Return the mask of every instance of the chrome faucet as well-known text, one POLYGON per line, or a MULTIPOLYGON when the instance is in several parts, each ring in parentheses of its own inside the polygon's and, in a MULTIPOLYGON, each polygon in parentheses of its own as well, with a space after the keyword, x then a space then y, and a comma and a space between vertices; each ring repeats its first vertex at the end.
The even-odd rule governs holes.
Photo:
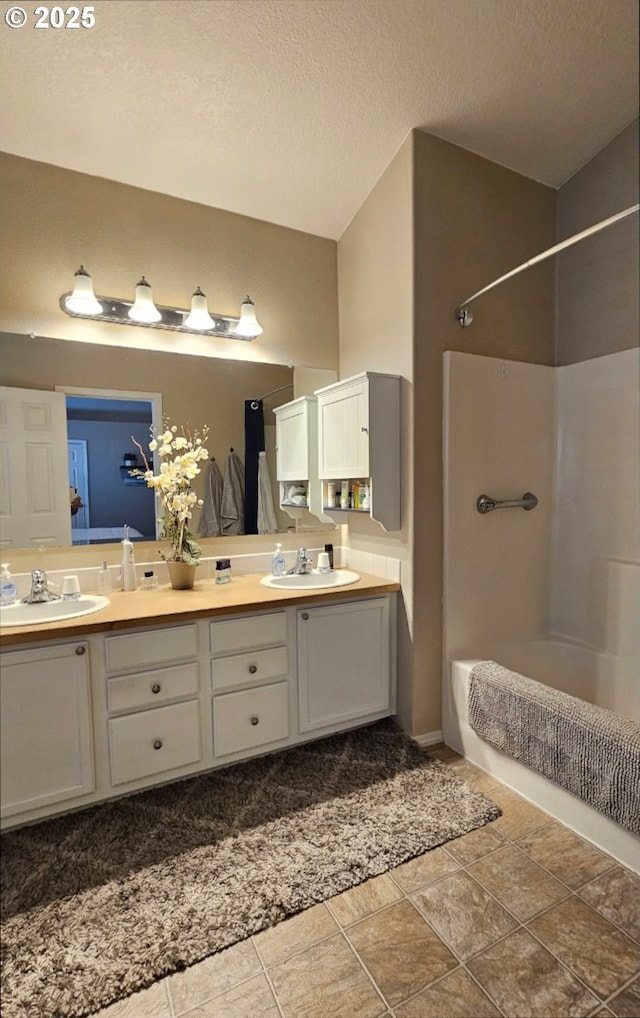
POLYGON ((54 593, 48 589, 45 571, 38 569, 34 569, 31 574, 31 588, 30 593, 20 602, 27 604, 35 604, 48 602, 61 599, 60 595, 54 593))
POLYGON ((312 560, 309 556, 308 558, 306 549, 303 547, 298 550, 296 562, 293 568, 288 571, 287 575, 304 575, 310 573, 310 567, 313 565, 312 560))

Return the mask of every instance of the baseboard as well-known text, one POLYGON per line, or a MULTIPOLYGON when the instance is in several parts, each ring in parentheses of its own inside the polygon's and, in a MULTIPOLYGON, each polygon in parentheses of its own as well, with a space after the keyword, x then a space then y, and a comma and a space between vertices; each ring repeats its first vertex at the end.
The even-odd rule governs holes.
POLYGON ((430 732, 419 735, 413 736, 413 739, 421 746, 431 746, 443 742, 443 731, 438 731, 430 732))

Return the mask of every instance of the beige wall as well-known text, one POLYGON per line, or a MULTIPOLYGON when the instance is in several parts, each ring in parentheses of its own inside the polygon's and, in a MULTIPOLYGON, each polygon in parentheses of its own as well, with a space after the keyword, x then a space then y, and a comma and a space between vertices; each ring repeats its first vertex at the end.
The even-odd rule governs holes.
POLYGON ((412 140, 410 135, 361 207, 338 243, 340 347, 339 366, 341 379, 365 370, 401 375, 401 431, 402 481, 401 500, 402 528, 399 532, 385 533, 377 523, 351 516, 349 520, 349 543, 354 550, 400 558, 402 588, 398 619, 398 712, 403 725, 411 728, 412 674, 411 658, 412 574, 412 514, 413 436, 412 432, 413 374, 412 330, 413 304, 412 237, 413 233, 412 168, 412 140))
POLYGON ((554 242, 555 191, 485 159, 418 130, 414 134, 414 258, 415 313, 414 332, 414 431, 417 439, 414 463, 414 624, 412 730, 417 733, 439 729, 441 721, 443 507, 442 502, 442 353, 449 349, 542 364, 553 363, 554 315, 554 275, 548 262, 531 270, 480 299, 474 307, 475 319, 470 329, 460 329, 453 312, 461 300, 554 242))
MULTIPOLYGON (((564 365, 636 347, 639 340, 639 216, 635 215, 560 253, 556 259, 557 297, 556 364, 564 365)), ((559 190, 557 202, 557 239, 561 240, 639 202, 639 123, 637 119, 622 132, 559 190)))
POLYGON ((10 155, 0 153, 0 195, 2 224, 0 330, 12 333, 28 333, 65 339, 182 352, 207 356, 337 369, 338 353, 336 242, 232 213, 10 155), (251 293, 265 333, 253 342, 209 338, 70 318, 59 309, 59 296, 72 288, 74 272, 81 262, 91 272, 96 293, 131 299, 137 281, 143 273, 151 283, 156 302, 186 308, 197 284, 207 293, 210 309, 236 316, 245 293, 251 293))

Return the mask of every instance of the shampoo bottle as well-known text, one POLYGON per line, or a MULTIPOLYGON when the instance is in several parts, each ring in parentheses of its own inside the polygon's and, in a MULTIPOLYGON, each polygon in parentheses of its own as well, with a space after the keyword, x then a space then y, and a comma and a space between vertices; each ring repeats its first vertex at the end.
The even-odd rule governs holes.
POLYGON ((136 572, 133 546, 129 538, 129 528, 126 524, 124 527, 124 537, 122 543, 123 554, 121 570, 122 584, 123 591, 134 591, 137 587, 136 572))
POLYGON ((285 560, 281 550, 282 546, 278 543, 276 546, 276 551, 272 559, 272 576, 283 576, 285 573, 285 560))
POLYGON ((15 603, 17 592, 17 587, 11 576, 9 569, 9 563, 1 564, 0 603, 5 606, 15 603))

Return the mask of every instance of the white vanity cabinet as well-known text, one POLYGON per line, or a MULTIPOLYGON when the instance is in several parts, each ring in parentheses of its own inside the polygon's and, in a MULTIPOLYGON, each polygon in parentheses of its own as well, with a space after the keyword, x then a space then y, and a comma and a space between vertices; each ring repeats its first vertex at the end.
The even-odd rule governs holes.
POLYGON ((278 483, 280 507, 293 518, 301 517, 305 509, 322 521, 330 521, 329 517, 325 516, 322 509, 322 487, 318 472, 318 443, 317 400, 315 396, 306 395, 274 409, 276 420, 276 474, 278 483), (298 500, 303 489, 306 495, 304 504, 298 500), (291 491, 296 490, 296 501, 292 501, 291 491))
POLYGON ((107 637, 104 641, 106 673, 110 783, 113 788, 153 777, 164 778, 196 768, 202 757, 199 663, 198 658, 198 629, 195 623, 107 637))
POLYGON ((389 602, 387 596, 368 600, 297 609, 297 628, 299 700, 299 732, 333 731, 390 714, 394 708, 391 657, 389 602))
POLYGON ((323 511, 333 518, 342 512, 361 513, 372 516, 387 531, 399 530, 400 524, 400 376, 364 372, 316 390, 318 413, 318 475, 322 482, 323 496, 323 511), (366 508, 360 505, 341 507, 340 494, 342 482, 347 482, 350 492, 355 481, 367 486, 368 495, 366 508), (327 505, 327 482, 335 483, 335 508, 327 505))
POLYGON ((289 664, 291 655, 288 634, 288 616, 286 610, 234 619, 215 621, 210 624, 213 739, 214 757, 218 759, 237 758, 272 749, 287 743, 292 735, 293 684, 289 664))
POLYGON ((1 816, 8 818, 57 803, 72 805, 90 794, 95 786, 92 748, 89 661, 86 642, 78 641, 34 649, 13 651, 3 655, 2 664, 0 707, 2 724, 0 746, 1 816))
POLYGON ((363 593, 359 596, 306 598, 303 606, 270 604, 264 608, 217 614, 194 620, 98 633, 77 641, 53 639, 15 650, 3 648, 0 681, 2 693, 2 828, 7 828, 182 778, 368 722, 395 712, 393 593, 363 593))

